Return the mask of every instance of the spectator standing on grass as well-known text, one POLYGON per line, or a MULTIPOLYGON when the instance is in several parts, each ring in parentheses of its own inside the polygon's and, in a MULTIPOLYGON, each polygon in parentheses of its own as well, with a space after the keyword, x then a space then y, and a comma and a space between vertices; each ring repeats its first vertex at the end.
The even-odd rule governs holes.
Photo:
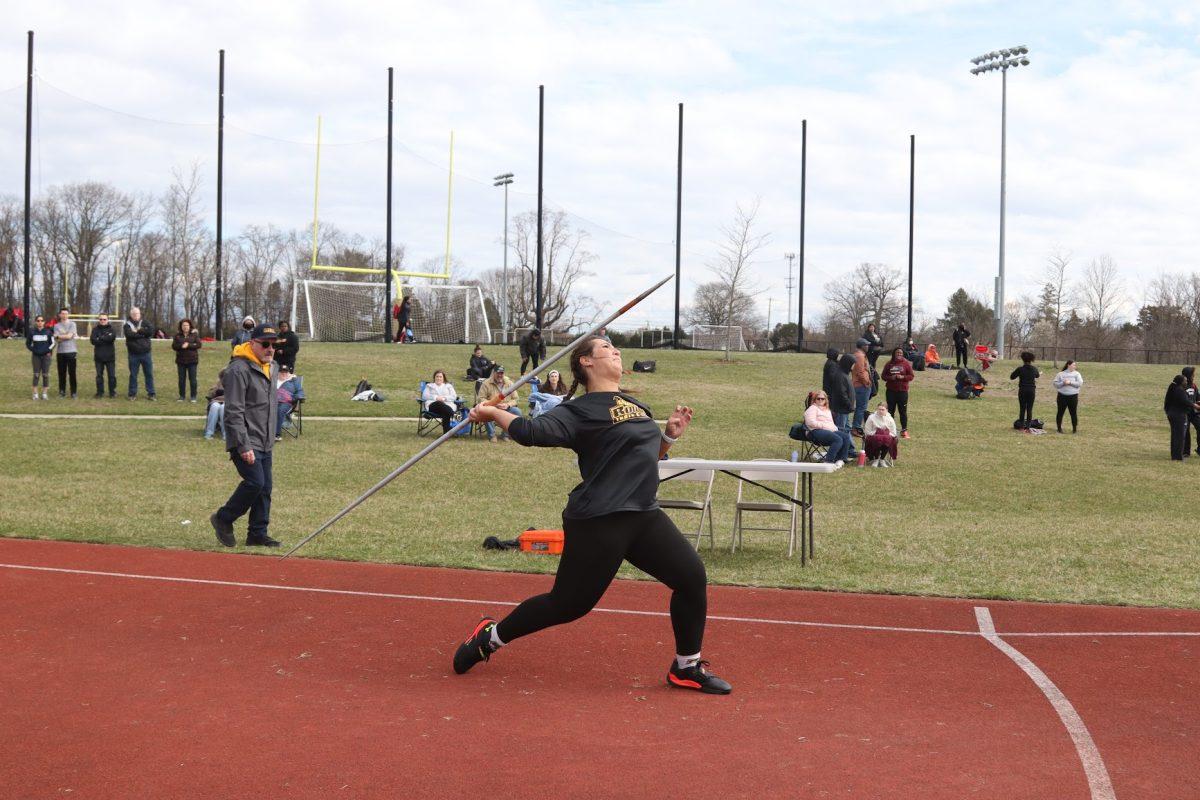
POLYGON ((966 327, 964 323, 960 322, 954 330, 952 336, 955 351, 956 367, 960 366, 960 361, 962 367, 969 367, 967 359, 971 333, 966 327))
POLYGON ((910 438, 907 427, 908 415, 909 386, 915 375, 912 365, 904 356, 902 347, 895 347, 892 352, 892 358, 885 366, 882 374, 886 388, 886 403, 889 414, 895 415, 898 410, 901 430, 900 438, 905 439, 910 438))
POLYGON ((851 369, 851 378, 855 404, 852 428, 852 434, 861 436, 870 398, 872 381, 865 349, 865 340, 859 339, 859 345, 853 354, 855 361, 854 365, 851 369))
POLYGON ((458 395, 452 384, 447 381, 445 372, 439 369, 434 372, 431 381, 425 384, 422 396, 425 411, 441 420, 443 433, 448 432, 452 427, 451 422, 455 415, 457 409, 456 402, 458 395))
POLYGON ((1014 370, 1010 375, 1010 380, 1018 380, 1019 422, 1019 427, 1028 430, 1033 417, 1033 406, 1036 396, 1036 381, 1040 376, 1040 372, 1033 364, 1035 357, 1031 351, 1023 351, 1021 355, 1022 365, 1014 370))
POLYGON ((31 351, 33 375, 33 399, 38 400, 37 386, 40 375, 42 382, 42 389, 41 400, 48 400, 48 386, 51 357, 51 353, 55 344, 52 331, 45 326, 45 319, 41 314, 35 317, 34 327, 29 330, 26 336, 26 348, 31 351))
MULTIPOLYGON (((832 394, 827 394, 830 409, 835 423, 840 431, 851 436, 851 421, 855 405, 855 397, 851 374, 855 361, 854 356, 848 353, 842 355, 838 361, 838 375, 834 385, 836 391, 832 394)), ((858 454, 851 438, 851 449, 849 456, 854 459, 858 454)))
POLYGON ((850 457, 854 445, 850 434, 839 429, 829 408, 829 396, 823 391, 814 395, 813 401, 805 411, 803 417, 809 440, 816 444, 826 447, 825 462, 843 465, 850 457))
POLYGON ((467 378, 475 380, 490 378, 494 363, 484 355, 481 346, 476 345, 471 356, 468 369, 466 373, 467 378))
POLYGON ((528 364, 532 360, 532 366, 536 370, 541 360, 546 357, 546 349, 541 332, 538 328, 533 328, 520 340, 519 347, 521 359, 521 375, 526 373, 528 364))
POLYGON ((873 322, 868 324, 862 338, 866 340, 868 344, 866 352, 870 364, 873 369, 877 369, 877 360, 883 349, 883 342, 876 330, 876 326, 873 322))
POLYGON ((889 456, 893 461, 898 458, 898 440, 896 424, 885 403, 880 403, 875 412, 867 417, 864 426, 864 447, 868 459, 873 467, 890 467, 891 463, 885 458, 889 456))
POLYGON ((230 341, 231 350, 236 348, 240 345, 247 343, 250 339, 250 336, 256 325, 255 320, 250 316, 245 316, 242 321, 241 328, 235 332, 230 341))
POLYGON ((212 439, 218 427, 222 427, 222 436, 224 432, 223 423, 224 401, 224 394, 223 381, 226 369, 221 369, 218 374, 216 382, 205 395, 208 403, 204 436, 206 440, 212 439))
POLYGON ((840 381, 838 365, 838 361, 840 354, 838 349, 831 347, 827 349, 827 359, 823 366, 822 383, 822 390, 828 395, 835 390, 835 383, 840 381))
POLYGON ((69 319, 69 309, 63 307, 59 312, 53 331, 54 338, 57 343, 56 360, 58 379, 58 396, 62 398, 66 397, 66 390, 69 381, 70 399, 76 399, 77 393, 77 328, 75 322, 69 319))
POLYGON ((115 345, 116 333, 110 322, 108 315, 103 313, 98 316, 98 322, 91 332, 89 338, 93 348, 95 371, 96 392, 95 397, 100 398, 104 396, 105 374, 107 372, 108 397, 115 398, 116 387, 115 362, 115 345))
POLYGON ((1183 453, 1184 441, 1187 433, 1188 419, 1195 409, 1188 396, 1186 389, 1186 378, 1182 375, 1177 375, 1167 389, 1163 406, 1170 428, 1170 454, 1171 460, 1182 461, 1184 457, 1183 453))
POLYGON ((197 403, 197 374, 200 350, 202 346, 198 332, 193 328, 191 320, 185 318, 178 323, 178 329, 173 338, 172 347, 175 352, 175 362, 177 367, 179 396, 177 402, 185 402, 185 388, 190 388, 190 402, 197 403))
MULTIPOLYGON (((490 401, 512 386, 513 382, 505 377, 505 371, 503 365, 496 365, 493 369, 491 378, 481 384, 476 403, 490 401)), ((517 392, 509 395, 495 407, 521 417, 517 392)), ((496 443, 495 426, 492 421, 486 421, 485 426, 490 442, 496 443)), ((501 436, 508 437, 503 430, 501 436)))
POLYGON ((1197 443, 1200 448, 1200 429, 1197 424, 1200 420, 1200 396, 1200 392, 1194 380, 1195 367, 1187 366, 1180 370, 1185 379, 1185 387, 1189 400, 1193 405, 1193 411, 1189 416, 1188 425, 1185 431, 1183 454, 1184 459, 1191 457, 1192 447, 1192 430, 1196 429, 1198 433, 1197 443))
POLYGON ((297 354, 300 348, 300 340, 298 335, 292 330, 289 321, 279 321, 278 328, 280 336, 277 342, 276 359, 281 368, 286 366, 291 373, 295 374, 297 354))
POLYGON ((1065 412, 1069 411, 1072 427, 1072 433, 1076 433, 1078 420, 1077 413, 1079 394, 1084 381, 1082 375, 1077 371, 1075 360, 1068 360, 1061 371, 1053 378, 1053 384, 1057 391, 1057 404, 1056 425, 1058 433, 1063 433, 1062 423, 1065 412))
POLYGON ((138 369, 143 369, 148 400, 156 400, 153 371, 152 348, 153 328, 143 318, 139 307, 130 308, 128 319, 124 323, 125 340, 128 358, 129 374, 128 399, 135 400, 138 393, 138 369))
POLYGON ((250 340, 235 348, 224 375, 225 405, 223 422, 226 448, 241 480, 228 501, 209 518, 220 544, 230 548, 236 544, 233 523, 249 512, 246 546, 278 547, 282 543, 268 535, 272 489, 272 452, 277 429, 277 395, 273 372, 274 347, 278 332, 273 326, 259 325, 252 330, 250 340))
POLYGON ((393 315, 397 322, 397 331, 394 341, 397 343, 405 343, 409 335, 409 326, 411 311, 411 295, 402 298, 400 302, 396 303, 393 308, 393 315))

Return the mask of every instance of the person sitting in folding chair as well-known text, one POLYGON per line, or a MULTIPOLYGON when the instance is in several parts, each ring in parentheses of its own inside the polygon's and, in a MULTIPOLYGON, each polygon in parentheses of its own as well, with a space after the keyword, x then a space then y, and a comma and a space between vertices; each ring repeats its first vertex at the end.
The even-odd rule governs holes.
POLYGON ((898 456, 898 440, 896 424, 885 403, 880 403, 874 413, 868 416, 864 426, 864 446, 867 458, 872 467, 891 467, 898 456))
POLYGON ((454 386, 447 381, 444 371, 439 369, 433 373, 432 381, 425 384, 422 394, 422 400, 425 412, 440 419, 443 433, 448 432, 457 413, 457 404, 458 396, 454 386))
POLYGON ((278 415, 276 440, 280 440, 284 431, 295 437, 298 431, 291 421, 293 411, 300 407, 305 398, 302 383, 302 378, 293 374, 291 367, 285 364, 281 364, 277 380, 278 415))

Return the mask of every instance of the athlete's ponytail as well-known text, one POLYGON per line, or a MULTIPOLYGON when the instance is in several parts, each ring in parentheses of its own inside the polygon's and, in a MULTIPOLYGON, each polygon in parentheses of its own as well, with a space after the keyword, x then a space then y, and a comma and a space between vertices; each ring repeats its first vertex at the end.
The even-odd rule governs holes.
POLYGON ((572 383, 564 398, 564 401, 572 398, 578 387, 582 386, 585 392, 587 391, 587 375, 581 363, 581 358, 591 356, 596 341, 603 340, 602 336, 594 335, 586 338, 572 350, 569 361, 571 373, 573 377, 572 383))

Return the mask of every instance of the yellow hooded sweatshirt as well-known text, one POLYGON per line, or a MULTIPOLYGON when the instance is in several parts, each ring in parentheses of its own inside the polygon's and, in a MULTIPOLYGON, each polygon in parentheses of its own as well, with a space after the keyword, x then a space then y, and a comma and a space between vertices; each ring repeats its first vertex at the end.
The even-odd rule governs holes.
POLYGON ((260 367, 269 380, 271 376, 270 371, 270 362, 263 362, 256 356, 249 342, 245 342, 233 348, 232 357, 241 357, 260 367))

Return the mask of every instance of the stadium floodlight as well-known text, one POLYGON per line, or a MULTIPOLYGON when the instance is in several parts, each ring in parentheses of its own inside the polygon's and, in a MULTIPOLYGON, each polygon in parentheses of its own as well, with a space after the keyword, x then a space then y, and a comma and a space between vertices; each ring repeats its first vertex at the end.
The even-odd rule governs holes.
POLYGON ((504 215, 503 248, 502 286, 501 321, 500 326, 503 334, 506 338, 509 325, 509 316, 507 282, 508 228, 508 186, 514 182, 514 173, 508 172, 494 177, 494 187, 504 186, 504 215))
POLYGON ((1006 202, 1006 110, 1007 70, 1021 66, 1029 66, 1028 47, 1023 45, 984 54, 975 58, 971 62, 981 65, 971 70, 972 74, 978 75, 999 69, 1002 73, 1001 163, 1000 200, 999 268, 995 301, 996 329, 996 347, 1000 357, 1005 358, 1005 321, 1004 300, 1005 278, 1005 224, 1006 202))

